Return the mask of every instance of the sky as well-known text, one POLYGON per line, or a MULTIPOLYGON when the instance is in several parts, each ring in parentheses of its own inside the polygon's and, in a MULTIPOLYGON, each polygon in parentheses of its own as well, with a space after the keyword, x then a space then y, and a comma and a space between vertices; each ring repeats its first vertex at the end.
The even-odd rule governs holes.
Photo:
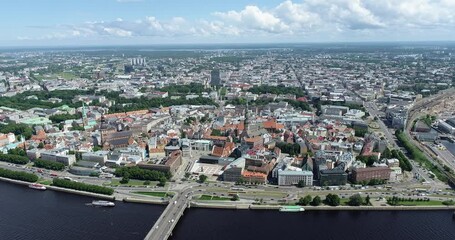
POLYGON ((455 41, 455 0, 265 0, 41 0, 2 0, 0 6, 0 46, 51 46, 165 44, 248 43, 352 42, 403 41, 455 41))

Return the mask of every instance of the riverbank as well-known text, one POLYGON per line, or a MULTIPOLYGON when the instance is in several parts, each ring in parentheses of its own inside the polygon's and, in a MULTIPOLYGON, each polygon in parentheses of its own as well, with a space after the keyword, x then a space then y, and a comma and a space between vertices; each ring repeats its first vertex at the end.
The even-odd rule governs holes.
MULTIPOLYGON (((110 201, 116 200, 115 196, 108 196, 101 194, 94 193, 81 191, 70 189, 64 188, 48 185, 46 185, 46 188, 50 190, 58 191, 68 193, 80 195, 84 196, 93 197, 100 199, 107 200, 112 200, 110 201)), ((26 186, 30 185, 32 183, 23 181, 12 179, 0 177, 0 181, 26 186)))
MULTIPOLYGON (((338 206, 334 207, 330 206, 301 206, 307 211, 370 211, 411 211, 420 210, 424 211, 433 210, 455 210, 455 206, 338 206)), ((217 202, 215 203, 211 203, 191 202, 190 206, 198 208, 226 209, 238 209, 261 210, 278 210, 283 206, 279 205, 266 205, 244 204, 233 204, 217 202)))
MULTIPOLYGON (((434 210, 455 210, 455 206, 338 206, 334 207, 330 206, 303 206, 306 211, 341 211, 345 210, 348 211, 374 211, 383 210, 388 211, 393 210, 393 211, 434 210)), ((46 185, 46 189, 57 191, 102 199, 114 201, 114 200, 132 203, 137 203, 157 205, 165 205, 169 203, 169 201, 150 198, 150 199, 130 197, 121 198, 117 198, 114 196, 110 196, 94 193, 46 185)), ((212 203, 192 201, 190 204, 191 207, 201 208, 218 209, 254 210, 279 210, 282 205, 260 205, 244 203, 237 203, 218 201, 212 203)), ((26 186, 30 185, 31 183, 23 181, 0 177, 0 181, 26 186)))

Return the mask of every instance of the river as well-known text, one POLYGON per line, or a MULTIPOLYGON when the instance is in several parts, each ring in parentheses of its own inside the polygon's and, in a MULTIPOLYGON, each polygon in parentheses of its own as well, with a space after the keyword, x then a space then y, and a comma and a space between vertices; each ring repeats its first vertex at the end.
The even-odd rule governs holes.
MULTIPOLYGON (((213 239, 219 240, 280 239, 362 239, 374 240, 390 239, 455 240, 455 221, 452 217, 452 211, 310 211, 298 213, 284 213, 272 210, 222 210, 192 208, 186 211, 173 233, 172 240, 213 239)), ((164 206, 116 202, 116 208, 102 208, 85 205, 91 202, 93 198, 48 190, 43 192, 22 186, 0 182, 0 239, 14 240, 63 240, 87 240, 112 240, 123 239, 128 240, 143 239, 163 210, 164 206)))
POLYGON ((36 190, 23 186, 0 182, 0 239, 9 240, 54 240, 82 240, 121 240, 126 239, 130 240, 143 239, 164 209, 164 206, 126 203, 116 201, 116 207, 110 208, 96 207, 87 205, 94 198, 47 190, 43 191, 36 190))
POLYGON ((175 229, 171 240, 205 239, 232 240, 268 239, 272 240, 285 239, 289 240, 298 239, 314 239, 323 240, 327 239, 374 240, 394 239, 409 240, 455 240, 455 221, 452 217, 452 211, 309 211, 297 213, 285 213, 277 211, 265 210, 223 210, 191 208, 182 218, 175 229))

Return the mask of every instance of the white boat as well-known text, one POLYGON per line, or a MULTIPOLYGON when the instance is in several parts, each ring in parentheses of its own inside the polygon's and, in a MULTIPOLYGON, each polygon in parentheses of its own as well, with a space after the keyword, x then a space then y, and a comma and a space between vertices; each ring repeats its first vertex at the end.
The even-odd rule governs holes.
POLYGON ((92 205, 95 206, 110 207, 114 207, 115 205, 115 203, 107 201, 99 200, 94 200, 93 202, 92 200, 92 205))
POLYGON ((281 207, 280 207, 279 211, 282 212, 302 212, 306 210, 302 207, 298 206, 283 206, 281 207))
POLYGON ((27 186, 30 188, 40 190, 46 190, 46 187, 44 185, 36 183, 34 183, 27 186))

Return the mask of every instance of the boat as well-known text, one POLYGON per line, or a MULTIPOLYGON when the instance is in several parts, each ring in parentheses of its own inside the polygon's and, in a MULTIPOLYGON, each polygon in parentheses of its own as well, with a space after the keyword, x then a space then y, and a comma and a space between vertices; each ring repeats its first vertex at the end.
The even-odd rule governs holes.
POLYGON ((281 207, 280 207, 279 211, 282 212, 302 212, 306 210, 302 207, 298 206, 283 206, 281 207))
POLYGON ((109 207, 114 207, 115 205, 115 203, 107 201, 99 200, 94 200, 93 202, 92 200, 92 205, 94 206, 109 207))
POLYGON ((30 188, 40 190, 46 190, 46 187, 44 185, 36 183, 34 183, 27 186, 30 188))

